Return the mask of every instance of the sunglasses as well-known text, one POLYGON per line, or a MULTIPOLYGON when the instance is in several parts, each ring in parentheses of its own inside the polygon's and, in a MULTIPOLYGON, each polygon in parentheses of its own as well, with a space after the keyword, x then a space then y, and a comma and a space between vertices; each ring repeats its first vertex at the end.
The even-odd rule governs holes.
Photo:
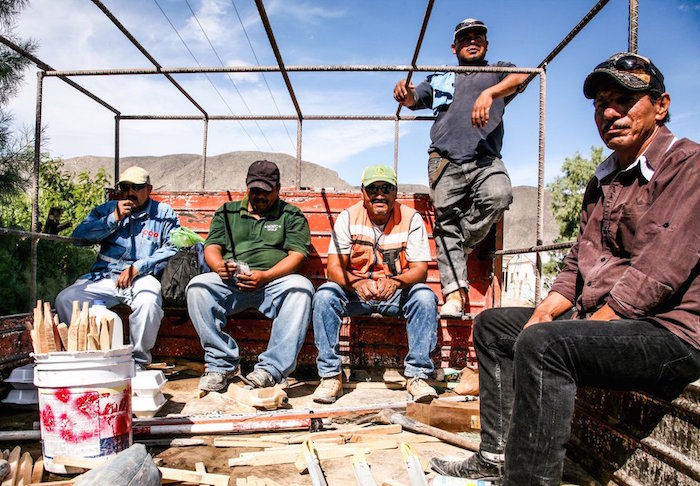
POLYGON ((613 68, 620 71, 635 72, 641 72, 653 75, 658 77, 658 75, 648 59, 637 55, 630 54, 621 57, 613 61, 607 60, 599 64, 595 69, 613 68))
POLYGON ((365 186, 364 188, 368 195, 372 196, 377 194, 381 190, 382 193, 387 195, 391 193, 395 190, 395 186, 393 184, 385 183, 381 185, 373 185, 365 186))
POLYGON ((123 182, 118 184, 118 187, 119 191, 126 193, 130 190, 137 191, 144 189, 147 185, 146 183, 139 184, 135 184, 123 182))

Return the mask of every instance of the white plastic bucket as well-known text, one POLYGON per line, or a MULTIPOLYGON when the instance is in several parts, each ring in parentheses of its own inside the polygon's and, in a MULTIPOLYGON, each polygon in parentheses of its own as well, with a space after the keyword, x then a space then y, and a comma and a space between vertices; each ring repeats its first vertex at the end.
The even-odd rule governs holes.
POLYGON ((107 351, 70 352, 58 352, 35 356, 34 384, 38 387, 42 448, 45 468, 49 471, 62 474, 82 471, 53 463, 53 458, 59 455, 83 457, 99 457, 115 454, 130 447, 132 443, 132 433, 131 378, 136 374, 131 345, 107 351))

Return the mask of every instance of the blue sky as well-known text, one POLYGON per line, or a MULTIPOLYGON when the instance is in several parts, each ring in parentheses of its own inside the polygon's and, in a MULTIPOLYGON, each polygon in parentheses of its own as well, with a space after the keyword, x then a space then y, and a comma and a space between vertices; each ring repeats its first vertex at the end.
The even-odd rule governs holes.
MULTIPOLYGON (((411 60, 426 6, 426 0, 340 1, 268 0, 264 2, 285 65, 361 64, 376 65, 407 65, 411 60)), ((102 0, 163 67, 210 65, 257 65, 242 25, 262 66, 276 65, 253 0, 102 0), (159 8, 160 6, 177 30, 177 35, 159 8), (178 34, 197 59, 193 59, 178 34)), ((450 49, 453 28, 463 17, 480 17, 489 27, 488 61, 508 60, 522 67, 535 67, 597 2, 590 0, 502 0, 478 1, 436 0, 418 61, 418 65, 453 65, 457 62, 450 49)), ((547 72, 546 181, 558 175, 563 160, 577 151, 588 156, 591 146, 602 145, 594 125, 591 102, 583 97, 581 86, 587 72, 612 53, 627 50, 628 1, 612 0, 549 66, 547 72)), ((89 0, 32 0, 31 5, 18 19, 16 33, 39 40, 38 57, 59 70, 152 66, 89 0)), ((639 53, 649 56, 666 76, 666 85, 672 99, 670 128, 678 135, 700 141, 700 117, 697 94, 700 81, 700 0, 639 0, 639 53)), ((45 81, 44 118, 47 140, 44 148, 54 156, 114 155, 114 115, 54 77, 45 81)), ((304 121, 302 158, 333 169, 351 184, 359 184, 362 168, 373 163, 393 164, 394 122, 326 122, 304 121)), ((290 73, 291 81, 303 114, 394 115, 397 106, 392 97, 393 86, 405 73, 290 73)), ((295 110, 279 73, 253 74, 178 75, 174 76, 210 114, 294 114, 295 110)), ((77 77, 78 82, 126 114, 196 114, 200 112, 161 76, 77 77)), ((506 108, 503 156, 515 185, 537 185, 538 78, 506 108)), ((198 121, 123 121, 121 127, 121 156, 202 152, 202 123, 198 121)), ((263 121, 257 122, 213 121, 209 124, 208 155, 238 150, 263 150, 296 154, 296 122, 263 121)), ((430 122, 401 122, 399 148, 399 182, 425 184, 430 122)), ((10 105, 18 126, 34 126, 35 79, 34 68, 28 70, 23 91, 10 105)), ((414 73, 415 82, 422 80, 426 73, 414 73)))

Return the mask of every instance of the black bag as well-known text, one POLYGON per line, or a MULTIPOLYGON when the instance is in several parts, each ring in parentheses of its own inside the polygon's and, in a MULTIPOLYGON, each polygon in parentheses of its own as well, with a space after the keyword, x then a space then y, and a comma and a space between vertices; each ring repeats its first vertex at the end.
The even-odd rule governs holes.
POLYGON ((161 277, 161 288, 164 306, 177 307, 182 307, 186 306, 186 287, 192 278, 202 273, 200 266, 200 254, 203 250, 201 243, 189 247, 183 248, 168 260, 161 277))

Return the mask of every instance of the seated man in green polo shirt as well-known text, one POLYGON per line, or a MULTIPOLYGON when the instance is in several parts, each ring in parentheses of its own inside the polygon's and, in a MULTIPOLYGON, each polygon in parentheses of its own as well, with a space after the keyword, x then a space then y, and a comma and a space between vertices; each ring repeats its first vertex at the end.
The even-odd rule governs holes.
POLYGON ((259 355, 254 370, 245 377, 256 387, 269 387, 282 382, 295 369, 297 356, 305 338, 310 320, 313 286, 307 278, 296 274, 306 259, 310 246, 310 233, 307 220, 300 209, 279 199, 280 171, 272 161, 260 160, 250 165, 246 179, 247 195, 240 201, 228 202, 216 211, 212 220, 204 251, 206 262, 213 271, 193 278, 187 288, 188 311, 205 352, 206 372, 200 379, 199 388, 206 391, 219 391, 225 389, 229 380, 236 372, 240 359, 239 348, 234 339, 224 331, 228 316, 253 307, 273 320, 271 334, 266 351, 259 355))

